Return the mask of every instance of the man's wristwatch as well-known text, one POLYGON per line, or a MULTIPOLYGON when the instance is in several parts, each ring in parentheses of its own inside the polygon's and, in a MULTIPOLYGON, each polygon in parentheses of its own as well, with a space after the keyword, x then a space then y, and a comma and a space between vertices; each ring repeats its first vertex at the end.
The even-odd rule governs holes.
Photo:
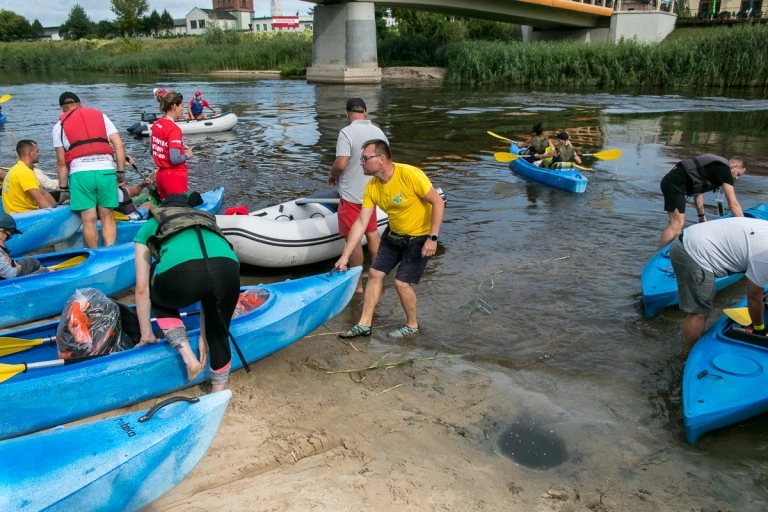
POLYGON ((438 239, 438 235, 434 234, 431 234, 428 236, 429 240, 434 241, 436 242, 438 239))

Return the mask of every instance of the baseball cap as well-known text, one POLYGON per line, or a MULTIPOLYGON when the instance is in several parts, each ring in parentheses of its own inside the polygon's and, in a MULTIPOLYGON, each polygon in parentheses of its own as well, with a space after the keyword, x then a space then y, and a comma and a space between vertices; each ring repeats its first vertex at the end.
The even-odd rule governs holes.
POLYGON ((0 212, 0 228, 10 230, 14 233, 19 234, 23 233, 17 229, 15 219, 10 215, 4 212, 0 212))
POLYGON ((367 107, 364 101, 361 98, 355 97, 349 99, 346 104, 346 111, 351 112, 363 113, 367 111, 367 107))
POLYGON ((568 135, 567 131, 561 131, 555 136, 559 139, 564 141, 569 139, 569 135, 568 135))
POLYGON ((157 95, 157 94, 160 89, 161 88, 154 88, 152 92, 153 92, 153 95, 157 95))
POLYGON ((201 92, 200 90, 196 90, 194 94, 196 96, 201 96, 201 92))
POLYGON ((67 91, 61 94, 59 98, 59 105, 62 106, 66 104, 76 103, 80 103, 80 99, 75 93, 67 91))

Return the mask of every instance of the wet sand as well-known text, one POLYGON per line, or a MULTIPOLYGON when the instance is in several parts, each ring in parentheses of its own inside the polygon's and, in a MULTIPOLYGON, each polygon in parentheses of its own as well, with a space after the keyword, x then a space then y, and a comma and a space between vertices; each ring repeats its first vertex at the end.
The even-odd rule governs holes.
MULTIPOLYGON (((512 371, 449 354, 415 350, 415 344, 388 344, 383 326, 375 330, 373 338, 342 341, 335 336, 352 318, 349 307, 342 315, 308 337, 256 364, 250 374, 240 371, 231 376, 233 398, 212 448, 194 471, 177 488, 147 509, 151 511, 303 511, 308 510, 427 511, 509 510, 520 511, 755 511, 764 509, 750 476, 740 480, 708 466, 709 458, 668 433, 650 430, 632 421, 632 404, 603 404, 601 415, 588 414, 601 391, 580 384, 572 389, 551 390, 543 373, 541 390, 522 389, 516 379, 524 374, 528 383, 538 372, 536 365, 512 371), (504 456, 498 440, 511 425, 520 437, 519 450, 543 436, 555 441, 566 452, 566 462, 546 470, 523 466, 504 456), (333 370, 361 370, 352 372, 328 373, 333 370)), ((202 393, 198 386, 183 392, 191 396, 202 393)), ((551 460, 545 450, 538 453, 538 460, 551 460)), ((134 406, 134 411, 155 400, 134 406)))

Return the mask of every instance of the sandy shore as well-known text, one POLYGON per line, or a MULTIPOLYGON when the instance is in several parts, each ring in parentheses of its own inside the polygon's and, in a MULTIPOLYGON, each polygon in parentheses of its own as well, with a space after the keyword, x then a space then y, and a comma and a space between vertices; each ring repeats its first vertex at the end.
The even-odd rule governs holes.
MULTIPOLYGON (((207 456, 181 485, 147 509, 153 511, 209 511, 232 510, 266 511, 347 510, 388 511, 668 511, 763 510, 763 503, 750 490, 751 478, 742 481, 708 467, 706 454, 697 454, 680 439, 644 428, 620 411, 632 411, 633 404, 608 406, 602 416, 583 417, 584 400, 594 401, 600 390, 525 390, 516 383, 516 375, 537 375, 536 366, 511 370, 416 349, 414 344, 387 344, 381 327, 370 340, 341 341, 335 334, 360 312, 358 303, 323 328, 275 355, 253 365, 252 373, 236 372, 231 378, 233 397, 220 430, 207 456), (567 453, 564 463, 549 469, 532 469, 503 456, 499 438, 510 425, 519 427, 516 449, 521 455, 539 434, 560 442, 567 453), (373 366, 379 368, 329 374, 328 370, 353 370, 373 366)), ((539 458, 548 459, 546 444, 538 444, 539 458)), ((202 388, 191 388, 183 393, 197 395, 202 388)), ((131 407, 137 410, 155 401, 131 407)))

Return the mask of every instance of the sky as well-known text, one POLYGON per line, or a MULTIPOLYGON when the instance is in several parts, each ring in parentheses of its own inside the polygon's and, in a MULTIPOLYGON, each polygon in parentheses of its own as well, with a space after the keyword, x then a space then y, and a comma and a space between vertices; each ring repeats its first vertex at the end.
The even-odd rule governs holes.
MULTIPOLYGON (((73 0, 69 2, 62 2, 58 0, 40 0, 32 2, 23 2, 19 0, 0 0, 0 9, 9 10, 24 17, 31 23, 37 18, 44 27, 53 26, 59 26, 65 22, 72 7, 78 3, 84 8, 92 22, 97 22, 103 20, 114 20, 114 15, 110 9, 111 4, 110 0, 73 0)), ((160 15, 165 8, 175 20, 183 18, 195 7, 212 9, 212 0, 148 0, 149 6, 148 14, 156 9, 160 15)), ((299 0, 280 0, 282 15, 294 15, 298 10, 303 16, 315 4, 299 0)), ((270 0, 254 0, 254 13, 257 17, 270 15, 270 0)))

